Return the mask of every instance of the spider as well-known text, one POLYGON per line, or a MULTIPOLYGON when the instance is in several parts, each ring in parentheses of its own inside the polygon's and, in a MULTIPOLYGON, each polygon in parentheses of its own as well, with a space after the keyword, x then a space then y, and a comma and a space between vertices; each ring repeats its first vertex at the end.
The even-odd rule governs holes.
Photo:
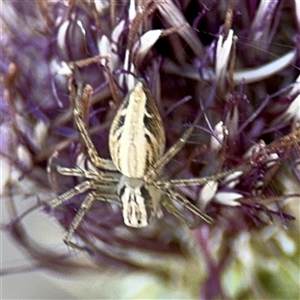
POLYGON ((87 212, 91 207, 94 201, 116 202, 121 208, 124 222, 128 227, 140 228, 148 226, 153 217, 161 218, 163 214, 160 206, 165 206, 167 211, 184 220, 184 215, 173 205, 172 201, 177 202, 210 224, 213 220, 179 193, 174 191, 174 187, 197 185, 201 185, 211 180, 218 180, 238 170, 234 169, 209 176, 189 179, 163 179, 163 167, 184 147, 201 115, 200 111, 195 119, 173 146, 165 152, 165 132, 163 123, 150 90, 146 87, 146 83, 142 80, 136 80, 133 88, 126 96, 118 110, 112 122, 109 134, 109 148, 111 159, 104 159, 99 156, 90 136, 85 120, 85 109, 92 92, 92 87, 86 84, 78 83, 76 88, 73 111, 73 117, 81 139, 85 147, 90 164, 86 169, 57 166, 57 172, 63 175, 83 178, 82 182, 64 193, 46 203, 54 208, 76 196, 88 192, 70 226, 64 240, 67 245, 76 247, 71 238, 87 212))

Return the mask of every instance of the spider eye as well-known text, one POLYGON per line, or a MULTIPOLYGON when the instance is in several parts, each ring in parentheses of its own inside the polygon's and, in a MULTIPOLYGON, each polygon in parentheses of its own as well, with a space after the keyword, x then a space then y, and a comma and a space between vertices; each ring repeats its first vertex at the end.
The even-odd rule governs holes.
POLYGON ((146 204, 147 204, 151 201, 151 197, 148 189, 143 185, 140 189, 141 195, 144 199, 146 204))

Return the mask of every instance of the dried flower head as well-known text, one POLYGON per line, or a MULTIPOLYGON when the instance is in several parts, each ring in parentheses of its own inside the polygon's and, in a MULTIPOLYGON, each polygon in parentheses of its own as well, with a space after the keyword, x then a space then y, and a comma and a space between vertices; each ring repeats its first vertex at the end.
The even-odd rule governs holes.
MULTIPOLYGON (((42 266, 60 272, 71 272, 75 269, 89 269, 99 271, 104 265, 149 271, 173 287, 180 276, 177 288, 194 297, 200 290, 201 298, 222 298, 271 297, 275 295, 272 290, 276 284, 270 265, 283 273, 284 261, 296 266, 295 258, 299 252, 294 239, 300 227, 291 221, 299 217, 298 204, 300 192, 300 99, 298 47, 300 30, 299 9, 299 2, 264 1, 260 3, 224 1, 166 1, 34 1, 29 5, 24 2, 3 1, 2 68, 3 98, 1 102, 1 160, 3 172, 1 187, 2 199, 12 207, 12 218, 4 229, 42 266), (75 232, 75 239, 90 253, 93 268, 70 260, 68 255, 49 251, 34 243, 22 228, 23 218, 33 210, 39 209, 46 216, 52 215, 66 230, 75 216, 86 194, 78 195, 54 209, 47 206, 47 201, 79 184, 81 178, 64 176, 57 172, 57 166, 87 168, 87 153, 74 122, 72 98, 69 87, 70 62, 92 59, 99 55, 103 58, 80 67, 73 73, 74 81, 87 84, 93 87, 91 102, 83 113, 93 142, 100 157, 109 158, 108 135, 112 121, 127 92, 133 88, 133 77, 142 77, 153 95, 163 120, 168 148, 174 144, 200 111, 202 115, 188 143, 165 168, 164 178, 197 178, 245 166, 241 171, 234 172, 221 180, 210 180, 203 185, 179 187, 177 191, 214 219, 214 225, 207 225, 181 206, 180 211, 195 223, 195 231, 190 230, 184 222, 164 210, 164 218, 154 220, 148 227, 138 229, 125 226, 119 207, 97 200, 75 232), (25 199, 30 209, 23 214, 14 211, 25 199), (275 248, 284 255, 278 262, 271 252, 275 248), (238 281, 245 271, 250 279, 238 281), (270 280, 269 287, 263 278, 270 280), (261 249, 266 240, 267 246, 261 249)), ((286 284, 290 281, 291 275, 287 271, 281 279, 286 284)), ((286 293, 292 297, 296 292, 292 286, 286 293)))

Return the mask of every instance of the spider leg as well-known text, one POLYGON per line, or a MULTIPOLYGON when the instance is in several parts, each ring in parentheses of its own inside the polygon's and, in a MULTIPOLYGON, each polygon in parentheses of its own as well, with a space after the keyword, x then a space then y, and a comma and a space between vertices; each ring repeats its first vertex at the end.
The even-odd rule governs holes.
POLYGON ((151 170, 146 174, 144 178, 146 182, 150 179, 157 176, 161 171, 164 166, 182 149, 191 135, 196 125, 199 121, 202 114, 202 112, 199 112, 192 124, 189 127, 182 135, 172 147, 168 149, 168 151, 156 162, 151 170))
POLYGON ((250 169, 250 166, 243 166, 237 168, 228 170, 226 171, 220 172, 216 174, 198 178, 182 179, 180 179, 158 180, 155 184, 157 186, 161 188, 167 189, 173 187, 187 186, 200 185, 207 183, 209 181, 216 181, 236 172, 237 172, 237 176, 241 175, 245 172, 250 169))
POLYGON ((90 171, 78 168, 72 168, 57 166, 56 169, 59 174, 66 176, 80 177, 92 179, 102 178, 102 172, 90 171))
POLYGON ((64 239, 65 244, 72 247, 79 248, 81 247, 71 241, 71 239, 75 231, 81 222, 83 218, 87 212, 90 208, 92 204, 95 199, 95 197, 94 193, 89 193, 85 198, 82 203, 77 213, 69 227, 67 234, 64 239))
POLYGON ((86 196, 81 205, 78 211, 68 229, 67 235, 65 236, 64 241, 66 245, 83 250, 87 250, 86 247, 82 247, 71 241, 71 239, 79 225, 82 221, 87 212, 89 211, 94 201, 114 202, 115 203, 120 204, 120 202, 117 196, 118 195, 110 194, 98 193, 95 191, 93 191, 86 196))
POLYGON ((87 66, 92 64, 96 64, 100 63, 101 65, 105 67, 106 73, 107 79, 108 77, 108 82, 112 96, 113 100, 114 99, 115 103, 120 104, 122 100, 119 94, 118 89, 113 76, 110 64, 110 56, 109 54, 107 55, 97 55, 92 57, 74 61, 68 63, 69 68, 76 71, 77 68, 79 68, 87 66), (101 61, 104 60, 105 64, 101 61))
POLYGON ((110 203, 114 203, 118 205, 121 205, 121 203, 118 195, 114 193, 111 193, 109 190, 105 192, 99 192, 95 191, 94 194, 97 201, 102 201, 110 203))
POLYGON ((67 176, 80 177, 92 179, 97 180, 101 180, 109 182, 115 183, 119 182, 119 178, 121 177, 121 174, 117 173, 98 172, 94 171, 86 170, 78 168, 69 168, 58 166, 57 167, 57 172, 61 174, 62 175, 67 176), (110 176, 106 175, 108 174, 112 175, 110 176))
POLYGON ((82 193, 90 189, 91 185, 90 181, 85 181, 77 185, 73 188, 55 198, 49 201, 47 201, 47 204, 54 208, 58 206, 67 201, 73 197, 82 193))
POLYGON ((169 197, 168 199, 164 199, 161 203, 166 209, 169 213, 173 215, 179 219, 184 223, 188 225, 190 227, 192 227, 194 224, 187 219, 184 214, 179 211, 173 204, 170 200, 169 197))
POLYGON ((173 199, 183 206, 185 207, 196 215, 203 219, 205 222, 209 223, 209 224, 213 222, 213 219, 209 216, 203 212, 184 197, 178 193, 170 190, 167 193, 171 199, 173 199))
POLYGON ((82 83, 78 83, 75 99, 74 111, 73 112, 76 125, 79 131, 81 137, 87 149, 88 154, 91 161, 96 167, 108 170, 114 171, 118 171, 114 164, 110 159, 106 159, 99 157, 99 156, 89 134, 85 124, 84 119, 83 113, 84 111, 83 102, 88 103, 92 92, 92 87, 89 85, 83 85, 82 83))

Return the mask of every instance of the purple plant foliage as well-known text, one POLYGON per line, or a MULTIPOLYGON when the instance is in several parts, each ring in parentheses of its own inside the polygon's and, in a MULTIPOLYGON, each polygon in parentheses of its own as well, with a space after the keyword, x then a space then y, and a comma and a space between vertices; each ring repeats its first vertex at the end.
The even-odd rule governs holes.
MULTIPOLYGON (((174 144, 182 132, 194 119, 198 110, 203 109, 203 117, 186 146, 166 167, 164 175, 169 178, 189 178, 205 176, 246 164, 250 167, 232 187, 225 181, 220 181, 215 196, 219 193, 238 193, 241 197, 239 206, 223 205, 212 199, 206 206, 206 212, 216 220, 210 228, 212 232, 220 230, 233 237, 240 232, 262 227, 279 220, 285 227, 294 217, 280 206, 288 196, 281 186, 274 187, 277 172, 283 164, 290 166, 295 180, 299 183, 300 130, 296 123, 299 119, 299 112, 291 116, 285 113, 299 95, 299 58, 295 55, 294 60, 276 73, 251 83, 246 80, 234 83, 234 90, 227 83, 225 92, 213 78, 218 37, 222 32, 226 10, 223 1, 174 1, 177 10, 172 11, 169 5, 158 4, 144 23, 143 32, 153 29, 169 29, 175 20, 166 18, 166 12, 183 17, 192 27, 178 32, 159 39, 146 59, 136 66, 140 76, 146 79, 163 117, 167 139, 167 148, 174 144), (230 133, 219 152, 213 151, 210 144, 216 124, 222 119, 230 133), (249 148, 259 145, 260 139, 266 142, 249 152, 249 148), (198 53, 193 47, 199 47, 198 53)), ((84 195, 79 196, 55 209, 51 209, 43 202, 55 193, 60 194, 79 183, 79 179, 56 174, 54 166, 50 171, 51 185, 47 171, 48 161, 57 150, 54 164, 74 168, 78 158, 85 150, 73 121, 68 86, 68 77, 61 75, 62 63, 92 57, 104 51, 103 38, 112 47, 112 54, 115 58, 111 71, 115 81, 125 72, 123 64, 131 32, 127 5, 115 6, 115 19, 108 7, 100 11, 93 2, 37 1, 30 4, 20 1, 3 1, 4 9, 1 16, 4 22, 4 32, 2 36, 3 52, 1 63, 4 93, 0 108, 1 126, 10 130, 9 138, 4 133, 0 153, 21 173, 20 184, 25 177, 36 183, 37 196, 40 200, 37 206, 42 206, 46 214, 52 214, 66 230, 76 214, 84 195), (26 162, 12 149, 24 148, 29 158, 26 162), (124 22, 117 40, 115 27, 124 22), (42 188, 50 190, 48 195, 38 193, 42 188)), ((99 201, 95 203, 76 232, 76 239, 82 242, 97 265, 110 265, 138 268, 146 268, 140 262, 128 259, 126 253, 133 251, 189 256, 190 247, 185 247, 185 226, 173 216, 166 212, 163 220, 155 220, 148 229, 132 229, 125 226, 119 209, 99 201)), ((236 69, 245 71, 260 67, 291 51, 298 51, 299 30, 292 6, 288 1, 270 1, 270 5, 262 15, 257 15, 258 1, 241 1, 234 7, 232 28, 238 37, 235 61, 236 69)), ((108 158, 108 131, 118 104, 113 102, 107 78, 107 70, 98 63, 79 69, 74 81, 89 83, 94 89, 89 115, 89 128, 94 143, 100 156, 108 158)), ((37 265, 61 271, 63 266, 51 263, 58 258, 52 253, 42 254, 25 240, 19 226, 23 219, 17 216, 7 227, 7 231, 37 260, 37 265)), ((223 294, 218 280, 231 250, 227 248, 217 265, 209 269, 209 275, 202 293, 207 299, 223 294)), ((201 186, 179 189, 191 202, 201 207, 201 186)), ((205 236, 201 235, 208 227, 194 216, 188 216, 196 222, 195 239, 205 253, 205 236)), ((117 90, 124 97, 128 87, 119 84, 117 90)), ((71 272, 74 265, 66 263, 63 267, 71 272)), ((146 270, 155 272, 148 264, 146 270)))

